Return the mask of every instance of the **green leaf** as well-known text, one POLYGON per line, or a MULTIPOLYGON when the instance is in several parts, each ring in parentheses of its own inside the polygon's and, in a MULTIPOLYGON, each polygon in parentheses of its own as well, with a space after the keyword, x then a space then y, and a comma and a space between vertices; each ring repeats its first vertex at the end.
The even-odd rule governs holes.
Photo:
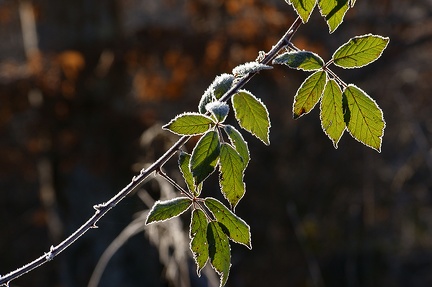
POLYGON ((346 109, 344 118, 349 132, 355 139, 372 148, 380 152, 381 150, 382 139, 385 127, 385 123, 382 111, 374 100, 371 98, 363 91, 350 83, 343 93, 343 99, 346 109))
POLYGON ((344 132, 346 128, 346 125, 344 121, 344 117, 342 103, 342 92, 339 86, 334 79, 330 79, 325 88, 322 98, 320 108, 320 114, 321 124, 322 128, 325 133, 332 141, 335 148, 338 148, 338 143, 344 132))
POLYGON ((343 21, 345 15, 349 8, 349 0, 319 0, 318 3, 320 10, 321 14, 325 19, 329 28, 330 33, 333 33, 343 21))
POLYGON ((301 18, 303 23, 306 23, 308 20, 316 4, 317 0, 284 0, 289 4, 291 4, 294 8, 296 12, 301 18))
POLYGON ((191 191, 195 197, 199 196, 201 192, 202 184, 196 186, 194 180, 192 173, 190 169, 190 161, 191 155, 183 151, 181 151, 179 157, 179 162, 178 162, 180 170, 190 192, 191 191))
POLYGON ((225 286, 228 278, 231 265, 231 254, 229 242, 227 235, 224 233, 223 228, 219 222, 213 221, 208 224, 207 233, 207 239, 209 247, 209 255, 211 264, 218 274, 221 276, 220 281, 220 287, 225 286))
POLYGON ((322 58, 318 55, 312 52, 306 51, 298 51, 294 52, 287 52, 280 55, 273 60, 272 64, 284 64, 291 68, 306 71, 312 71, 320 69, 324 66, 324 62, 322 58))
POLYGON ((220 150, 220 142, 218 134, 216 131, 209 131, 203 135, 197 143, 195 147, 192 152, 190 163, 190 168, 193 175, 195 179, 195 183, 199 184, 207 178, 210 174, 214 172, 216 166, 219 158, 220 150))
POLYGON ((242 90, 235 94, 232 98, 232 104, 235 112, 235 116, 239 123, 241 127, 249 132, 256 137, 262 141, 267 145, 270 145, 269 136, 270 122, 269 115, 267 109, 263 103, 249 92, 244 90, 242 90))
POLYGON ((262 70, 266 70, 274 68, 273 67, 257 62, 250 62, 243 64, 236 67, 232 70, 232 74, 233 73, 235 77, 242 77, 250 73, 253 73, 258 72, 262 70))
POLYGON ((242 158, 243 160, 243 169, 247 169, 246 168, 250 160, 250 155, 247 143, 244 139, 240 132, 232 126, 230 125, 226 125, 225 124, 224 129, 229 138, 231 143, 242 158))
POLYGON ((219 180, 221 188, 221 192, 228 201, 233 209, 236 206, 245 193, 245 185, 243 181, 244 164, 242 158, 236 150, 230 145, 226 143, 221 144, 220 157, 220 178, 219 180))
POLYGON ((226 233, 229 238, 235 242, 239 243, 244 245, 250 249, 252 249, 251 240, 250 227, 246 222, 236 215, 231 211, 224 205, 219 201, 213 198, 207 197, 204 202, 206 206, 212 213, 216 220, 223 225, 226 229, 226 233))
POLYGON ((230 89, 232 85, 234 80, 234 76, 230 74, 223 74, 218 76, 217 76, 204 93, 198 105, 198 109, 201 114, 205 114, 207 112, 206 105, 220 98, 230 89))
POLYGON ((334 64, 340 67, 345 68, 357 68, 362 67, 371 63, 378 59, 381 55, 384 50, 387 46, 389 42, 389 38, 370 34, 361 36, 355 37, 351 39, 346 43, 340 47, 335 52, 332 57, 334 64))
POLYGON ((305 114, 309 113, 315 106, 318 102, 324 90, 327 80, 326 72, 322 71, 317 71, 309 76, 302 84, 298 90, 294 98, 293 109, 293 118, 296 119, 305 114))
POLYGON ((223 123, 225 120, 229 112, 229 105, 224 102, 215 101, 206 105, 206 109, 211 112, 211 113, 218 123, 223 123))
POLYGON ((178 216, 183 213, 191 206, 192 202, 189 198, 183 197, 178 197, 173 199, 164 201, 158 201, 154 204, 147 217, 146 224, 151 224, 149 223, 164 221, 178 216))
POLYGON ((207 116, 197 113, 185 113, 176 117, 167 124, 162 128, 169 130, 174 133, 180 135, 197 135, 205 133, 210 127, 215 125, 213 119, 207 116))
POLYGON ((194 209, 192 213, 189 236, 191 240, 190 244, 190 248, 197 266, 197 273, 199 277, 201 272, 207 262, 209 257, 209 249, 207 239, 207 230, 208 222, 204 213, 204 212, 198 209, 194 209))

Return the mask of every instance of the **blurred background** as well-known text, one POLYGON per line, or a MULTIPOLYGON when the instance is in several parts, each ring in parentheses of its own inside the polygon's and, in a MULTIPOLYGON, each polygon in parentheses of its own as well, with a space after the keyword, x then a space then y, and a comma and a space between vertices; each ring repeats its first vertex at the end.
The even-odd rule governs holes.
MULTIPOLYGON (((62 0, 0 0, 0 274, 4 274, 36 258, 70 234, 93 214, 93 205, 107 200, 125 186, 139 169, 161 155, 176 138, 160 129, 161 125, 183 111, 194 111, 203 92, 216 76, 242 63, 255 60, 260 50, 268 51, 296 18, 293 9, 282 0, 62 0)), ((232 245, 232 268, 227 286, 348 286, 432 286, 432 80, 432 2, 428 0, 358 0, 355 8, 349 11, 341 27, 330 35, 318 11, 314 12, 309 23, 301 27, 293 40, 299 48, 314 51, 328 61, 336 48, 354 36, 370 33, 391 37, 391 43, 379 61, 359 70, 333 70, 348 83, 354 83, 371 95, 383 109, 387 124, 381 154, 364 146, 345 133, 337 150, 321 129, 318 109, 295 121, 290 114, 295 91, 308 74, 282 67, 262 72, 245 87, 266 102, 272 122, 269 148, 245 133, 253 158, 246 173, 247 193, 235 211, 251 225, 253 249, 232 245)), ((174 191, 161 180, 152 180, 141 191, 128 197, 98 223, 99 229, 91 230, 53 261, 12 282, 11 286, 86 286, 103 252, 114 242, 94 286, 143 286, 214 286, 216 278, 211 270, 198 279, 188 250, 187 235, 181 232, 188 224, 174 220, 171 228, 157 227, 143 231, 142 218, 154 199, 173 196, 174 191)), ((217 195, 218 187, 213 178, 204 187, 204 195, 217 195)), ((178 180, 179 175, 173 159, 166 167, 168 173, 178 180)))

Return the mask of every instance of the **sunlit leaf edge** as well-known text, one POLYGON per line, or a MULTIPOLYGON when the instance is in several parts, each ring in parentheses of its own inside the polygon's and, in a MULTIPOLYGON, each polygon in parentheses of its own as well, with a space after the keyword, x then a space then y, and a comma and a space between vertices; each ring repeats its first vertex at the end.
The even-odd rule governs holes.
MULTIPOLYGON (((357 141, 363 144, 364 145, 369 147, 375 150, 379 153, 381 153, 383 139, 386 126, 386 122, 384 117, 382 114, 383 126, 382 131, 380 136, 379 137, 380 141, 380 145, 377 148, 369 144, 363 142, 355 137, 351 132, 348 127, 348 123, 347 126, 347 132, 357 141)), ((361 92, 375 104, 381 112, 383 115, 383 111, 382 110, 374 99, 370 97, 367 93, 360 88, 353 84, 350 84, 346 87, 353 87, 357 89, 361 92)), ((344 91, 345 92, 346 88, 344 91)))
POLYGON ((364 67, 374 62, 380 58, 385 50, 388 46, 390 39, 389 37, 385 37, 380 35, 375 35, 370 33, 364 35, 356 36, 352 38, 347 42, 343 44, 333 53, 332 58, 333 64, 341 68, 346 69, 355 69, 364 67), (386 41, 386 43, 382 49, 378 56, 377 56, 372 60, 364 64, 356 66, 344 66, 336 63, 335 55, 352 41, 356 39, 362 39, 367 37, 372 37, 379 38, 385 41, 386 41))

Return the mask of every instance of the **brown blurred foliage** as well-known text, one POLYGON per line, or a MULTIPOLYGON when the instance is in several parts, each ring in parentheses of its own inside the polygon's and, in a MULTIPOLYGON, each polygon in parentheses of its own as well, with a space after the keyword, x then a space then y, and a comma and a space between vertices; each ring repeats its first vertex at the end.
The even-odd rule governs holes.
MULTIPOLYGON (((180 112, 196 110, 200 96, 215 76, 247 61, 253 61, 261 50, 268 51, 296 18, 292 8, 282 0, 188 0, 26 1, 0 0, 0 259, 0 275, 34 259, 71 233, 92 214, 92 206, 107 199, 128 183, 133 174, 132 167, 143 158, 155 158, 163 151, 161 143, 155 152, 141 149, 139 139, 142 132, 159 122, 166 122, 180 112)), ((280 67, 260 73, 247 87, 267 104, 272 121, 271 146, 265 147, 252 137, 245 135, 250 145, 252 161, 245 177, 248 192, 236 210, 252 227, 253 251, 233 246, 233 266, 227 286, 430 286, 432 257, 432 141, 431 90, 432 45, 431 4, 428 0, 359 1, 335 34, 329 35, 325 23, 316 10, 308 24, 301 27, 293 41, 299 48, 312 50, 328 60, 336 48, 353 36, 372 33, 391 37, 390 45, 380 60, 362 69, 346 71, 334 69, 347 82, 353 82, 371 95, 383 109, 387 123, 381 155, 365 147, 345 133, 337 151, 321 130, 317 110, 295 122, 291 117, 292 97, 307 74, 280 67)), ((144 205, 133 195, 103 219, 98 230, 92 230, 52 262, 16 280, 17 286, 85 286, 100 254, 144 205)), ((167 286, 157 253, 144 237, 135 236, 112 259, 100 286, 167 286)), ((218 186, 207 183, 204 191, 216 195, 218 186)), ((196 286, 205 286, 205 281, 191 282, 196 286)))

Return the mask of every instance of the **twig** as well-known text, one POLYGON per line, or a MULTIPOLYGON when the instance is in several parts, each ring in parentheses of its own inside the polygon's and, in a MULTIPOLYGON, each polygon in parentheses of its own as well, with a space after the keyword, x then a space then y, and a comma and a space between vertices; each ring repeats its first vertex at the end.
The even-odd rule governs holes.
MULTIPOLYGON (((153 164, 147 168, 142 170, 139 175, 133 177, 131 182, 117 194, 108 201, 94 206, 95 212, 84 224, 62 242, 56 246, 51 246, 50 250, 43 255, 31 262, 3 276, 0 276, 0 285, 8 286, 11 281, 25 274, 47 262, 52 260, 88 231, 93 228, 97 228, 97 222, 122 200, 129 194, 138 189, 142 185, 149 175, 158 170, 192 137, 188 136, 183 136, 168 150, 157 160, 153 164)), ((271 62, 274 57, 278 54, 280 50, 287 46, 290 42, 293 36, 302 23, 300 18, 297 18, 285 34, 278 42, 265 56, 259 63, 266 64, 271 62)), ((221 97, 220 101, 227 101, 243 87, 258 72, 253 72, 241 78, 225 95, 221 97)))

